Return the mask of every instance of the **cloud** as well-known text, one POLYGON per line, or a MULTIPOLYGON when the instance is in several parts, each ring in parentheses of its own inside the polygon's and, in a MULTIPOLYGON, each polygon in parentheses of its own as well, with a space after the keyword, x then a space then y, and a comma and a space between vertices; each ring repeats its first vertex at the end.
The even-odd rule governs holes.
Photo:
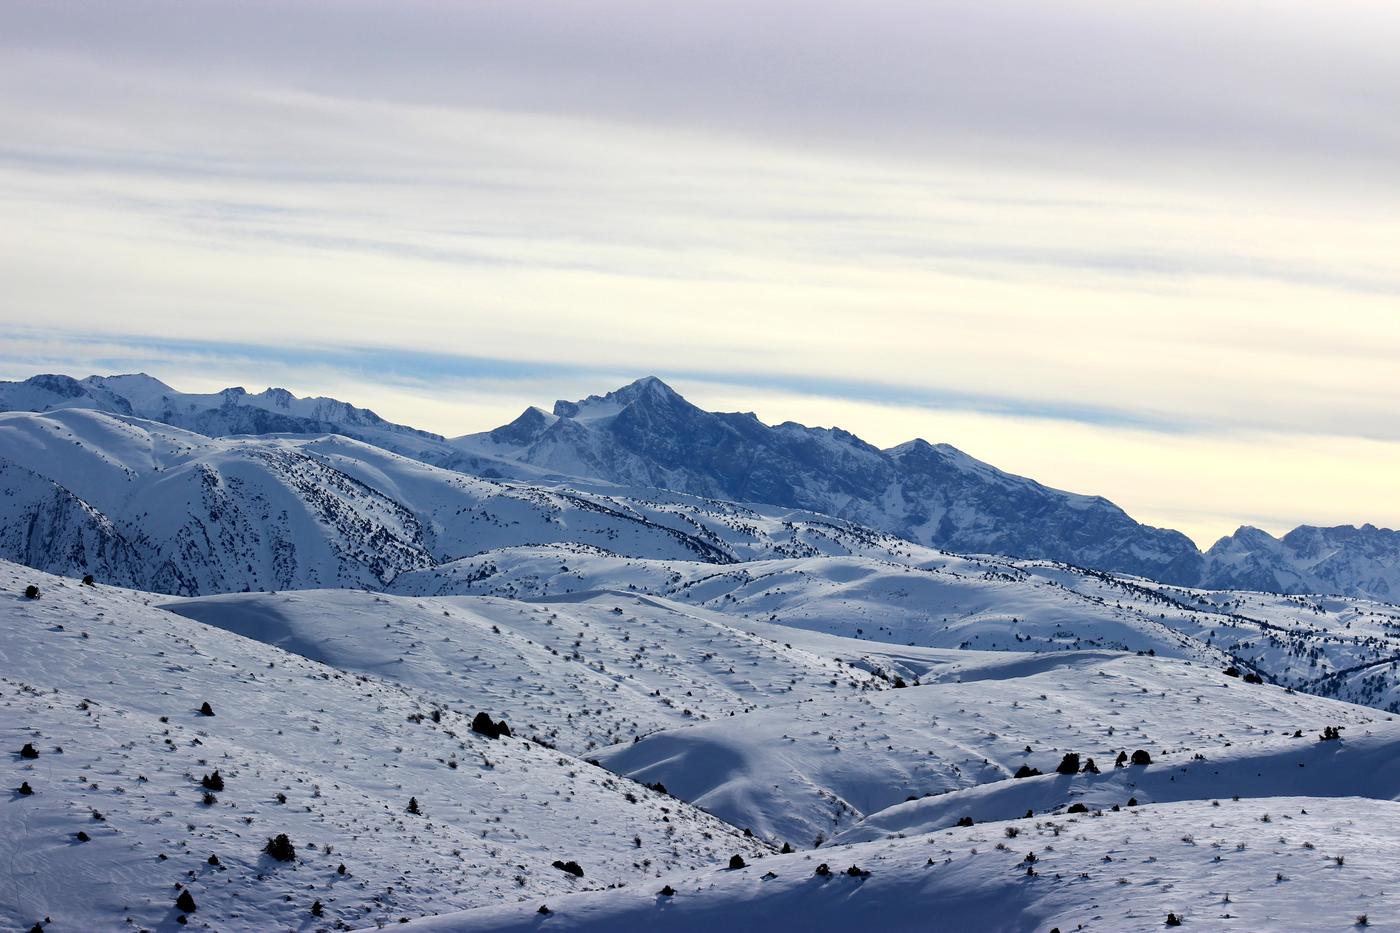
POLYGON ((1385 499, 1390 444, 1400 440, 1400 313, 1400 139, 1392 116, 1400 110, 1400 14, 1368 4, 1236 3, 947 2, 638 4, 245 3, 10 6, 0 35, 0 307, 11 370, 145 368, 192 387, 262 379, 392 410, 391 417, 450 433, 495 425, 526 404, 597 391, 650 372, 747 409, 777 398, 811 421, 850 411, 853 430, 890 440, 918 434, 1009 457, 1005 465, 1078 490, 1107 491, 1124 475, 1151 477, 1121 494, 1154 514, 1376 517, 1346 492, 1311 483, 1232 510, 1210 489, 1234 489, 1231 464, 1259 464, 1248 443, 1294 462, 1313 444, 1347 452, 1348 487, 1385 499), (1032 457, 1016 445, 1031 436, 1048 451, 1083 444, 1117 472, 1075 474, 1048 453, 1032 457), (1174 449, 1195 449, 1210 469, 1197 488, 1160 479, 1174 449))

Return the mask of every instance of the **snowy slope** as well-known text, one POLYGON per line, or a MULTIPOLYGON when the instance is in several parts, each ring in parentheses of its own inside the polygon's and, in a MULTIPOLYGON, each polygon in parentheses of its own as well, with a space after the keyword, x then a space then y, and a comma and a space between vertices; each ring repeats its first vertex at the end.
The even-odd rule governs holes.
POLYGON ((6 784, 0 822, 0 929, 24 930, 50 916, 53 930, 177 929, 176 883, 188 886, 199 908, 188 917, 193 926, 232 931, 367 925, 451 909, 648 879, 662 871, 712 864, 736 851, 754 857, 764 848, 711 817, 568 756, 519 738, 488 739, 470 732, 474 708, 380 677, 346 673, 155 608, 147 595, 103 587, 91 588, 0 562, 0 736, 6 784), (285 832, 297 848, 297 861, 281 864, 260 853, 268 837, 285 832), (199 780, 217 768, 225 785, 206 805, 199 780), (555 859, 579 861, 586 873, 578 880, 550 866, 555 859), (15 595, 30 582, 43 590, 37 601, 15 595), (38 749, 37 760, 18 754, 26 742, 38 749), (319 922, 309 912, 318 899, 326 912, 319 922), (405 812, 415 796, 422 814, 405 812), (205 701, 216 715, 199 715, 205 701))
POLYGON ((1089 652, 1061 654, 1054 668, 960 682, 945 682, 846 697, 829 696, 790 706, 656 734, 603 751, 598 757, 608 768, 643 782, 661 781, 670 791, 770 840, 805 848, 851 828, 864 818, 906 800, 981 785, 1022 785, 1009 779, 1023 765, 1051 773, 1069 751, 1092 758, 1107 772, 1120 751, 1146 750, 1155 758, 1188 759, 1201 748, 1269 739, 1300 729, 1313 733, 1330 723, 1358 729, 1384 719, 1376 711, 1227 677, 1218 670, 1184 661, 1089 652))
POLYGON ((304 591, 295 593, 212 596, 163 604, 172 611, 345 670, 363 672, 414 686, 446 701, 508 712, 518 734, 538 737, 576 755, 658 730, 827 695, 889 688, 888 680, 832 657, 736 629, 721 615, 700 616, 657 601, 626 594, 602 593, 531 602, 478 597, 413 599, 347 591, 304 591))
MULTIPOLYGON (((887 551, 889 559, 854 557, 751 561, 730 566, 627 558, 583 548, 511 548, 398 577, 392 588, 402 593, 460 593, 537 598, 602 588, 656 594, 683 605, 724 613, 750 623, 763 620, 794 629, 858 638, 887 645, 1042 652, 1107 648, 1202 660, 1221 668, 1231 665, 1285 687, 1400 712, 1400 607, 1364 599, 1195 590, 1110 575, 1049 562, 968 558, 928 552, 911 545, 905 551, 887 551)), ((924 670, 908 658, 889 662, 889 669, 912 680, 924 670)))
POLYGON ((640 489, 637 496, 497 482, 431 466, 342 436, 211 438, 153 422, 77 408, 45 413, 0 413, 0 493, 0 556, 29 562, 58 573, 99 575, 105 580, 176 594, 337 586, 380 589, 400 575, 500 547, 566 542, 637 556, 727 563, 758 556, 833 553, 902 553, 911 545, 846 523, 781 511, 766 515, 738 506, 640 489))
POLYGON ((724 929, 839 931, 875 928, 885 931, 962 930, 1015 933, 1031 930, 1158 931, 1173 913, 1186 930, 1354 930, 1363 914, 1372 929, 1395 930, 1400 898, 1393 881, 1393 865, 1400 856, 1400 804, 1357 800, 1283 797, 1234 801, 1226 797, 1216 802, 1195 801, 1093 814, 984 824, 926 835, 763 859, 735 872, 719 867, 663 879, 674 895, 660 895, 664 883, 476 910, 410 923, 413 933, 469 933, 548 930, 701 933, 724 929), (820 864, 829 865, 830 877, 816 876, 820 864), (844 873, 852 866, 865 873, 855 878, 844 873))

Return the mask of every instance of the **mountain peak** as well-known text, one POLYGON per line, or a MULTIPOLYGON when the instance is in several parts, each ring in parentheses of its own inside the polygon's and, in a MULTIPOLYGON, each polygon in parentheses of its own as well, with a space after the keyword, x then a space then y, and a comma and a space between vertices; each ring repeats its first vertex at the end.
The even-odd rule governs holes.
POLYGON ((553 411, 553 415, 580 420, 594 420, 615 415, 624 408, 639 401, 663 402, 670 404, 686 402, 682 396, 656 376, 646 376, 602 396, 593 395, 577 402, 571 402, 563 400, 556 401, 553 411))

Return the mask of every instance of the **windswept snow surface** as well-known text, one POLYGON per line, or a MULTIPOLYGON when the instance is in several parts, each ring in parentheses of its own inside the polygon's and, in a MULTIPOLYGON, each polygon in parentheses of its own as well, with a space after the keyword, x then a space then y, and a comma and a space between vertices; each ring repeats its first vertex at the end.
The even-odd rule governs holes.
MULTIPOLYGON (((1329 724, 1347 726, 1347 736, 1390 723, 1377 711, 1241 681, 1192 662, 1092 653, 1064 653, 1052 669, 963 682, 939 683, 849 697, 832 696, 654 735, 609 749, 597 756, 612 770, 646 783, 660 781, 673 793, 777 843, 806 848, 839 835, 874 814, 912 798, 929 798, 937 806, 945 794, 982 785, 1040 789, 1045 779, 1011 779, 1022 765, 1052 773, 1068 752, 1092 759, 1107 776, 1119 752, 1147 751, 1154 760, 1185 762, 1209 749, 1230 744, 1232 755, 1274 756, 1305 742, 1285 737, 1300 729, 1311 742, 1329 724)), ((1070 801, 1072 786, 1060 781, 1035 798, 1038 810, 1070 801)), ((1250 783, 1238 779, 1229 794, 1287 793, 1294 768, 1290 761, 1283 781, 1252 792, 1250 783)), ((1339 793, 1368 793, 1376 784, 1358 784, 1358 774, 1346 772, 1329 777, 1339 793)), ((1400 776, 1379 787, 1378 795, 1388 800, 1400 791, 1400 776)), ((995 811, 999 817, 1025 812, 1023 808, 995 811)), ((1390 754, 1400 754, 1400 744, 1390 744, 1390 754)))
MULTIPOLYGON (((754 857, 766 848, 715 818, 572 757, 520 737, 488 739, 469 729, 475 709, 450 695, 360 673, 347 673, 156 608, 149 595, 79 584, 0 562, 0 739, 5 773, 0 823, 0 930, 28 930, 36 921, 58 930, 177 929, 176 884, 186 885, 198 904, 190 924, 219 931, 351 927, 593 886, 647 881, 662 871, 713 864, 739 851, 754 857), (293 840, 298 858, 283 864, 261 853, 268 839, 281 832, 293 840), (218 769, 225 786, 206 804, 200 779, 218 769), (586 873, 579 879, 551 867, 554 860, 577 861, 586 873), (31 583, 41 586, 42 598, 28 601, 17 593, 31 583), (36 760, 19 755, 26 742, 39 751, 36 760), (315 921, 309 910, 319 899, 326 915, 315 921), (414 797, 422 813, 405 812, 414 797), (206 701, 216 715, 199 714, 206 701)), ((510 720, 511 708, 489 711, 510 720)))
POLYGON ((1394 866, 1400 857, 1400 804, 1348 798, 1286 797, 1202 800, 1078 815, 1044 816, 762 859, 736 871, 717 866, 623 889, 484 908, 410 923, 412 933, 506 933, 517 931, 708 933, 715 930, 894 931, 1100 931, 1161 931, 1173 913, 1184 930, 1237 931, 1353 930, 1364 914, 1368 929, 1397 930, 1394 866), (830 877, 815 874, 821 863, 829 866, 830 877))

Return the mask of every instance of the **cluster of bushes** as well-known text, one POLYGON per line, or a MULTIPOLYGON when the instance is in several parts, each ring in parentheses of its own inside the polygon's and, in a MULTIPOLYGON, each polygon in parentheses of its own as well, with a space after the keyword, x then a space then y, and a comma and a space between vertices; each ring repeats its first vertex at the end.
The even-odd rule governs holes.
POLYGON ((498 721, 493 721, 490 715, 483 711, 476 714, 471 723, 471 728, 473 732, 493 739, 512 736, 512 733, 504 719, 498 721))

